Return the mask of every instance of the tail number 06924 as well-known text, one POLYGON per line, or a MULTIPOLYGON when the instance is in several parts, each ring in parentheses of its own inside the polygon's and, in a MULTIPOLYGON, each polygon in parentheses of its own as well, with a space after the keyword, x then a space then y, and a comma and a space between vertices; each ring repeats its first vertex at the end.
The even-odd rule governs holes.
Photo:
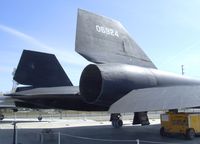
POLYGON ((96 31, 100 33, 102 33, 107 35, 116 36, 114 37, 119 37, 118 31, 110 28, 97 25, 96 26, 96 31))

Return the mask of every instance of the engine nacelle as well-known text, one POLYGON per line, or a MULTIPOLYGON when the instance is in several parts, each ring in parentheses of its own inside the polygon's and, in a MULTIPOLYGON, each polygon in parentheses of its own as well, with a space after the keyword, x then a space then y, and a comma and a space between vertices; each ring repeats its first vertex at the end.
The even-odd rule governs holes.
POLYGON ((104 105, 108 106, 110 105, 132 90, 141 88, 152 87, 157 85, 157 82, 155 78, 151 72, 144 68, 142 68, 130 65, 118 64, 102 64, 98 65, 90 64, 83 70, 80 81, 80 92, 81 94, 84 98, 86 102, 96 104, 104 105))
POLYGON ((84 98, 87 103, 101 105, 105 106, 109 106, 128 93, 134 89, 138 89, 154 87, 164 87, 177 85, 193 85, 200 84, 200 81, 187 77, 180 75, 170 73, 161 71, 154 69, 145 68, 131 65, 123 64, 99 64, 97 65, 93 64, 89 64, 83 71, 81 76, 79 88, 80 88, 80 93, 84 98))

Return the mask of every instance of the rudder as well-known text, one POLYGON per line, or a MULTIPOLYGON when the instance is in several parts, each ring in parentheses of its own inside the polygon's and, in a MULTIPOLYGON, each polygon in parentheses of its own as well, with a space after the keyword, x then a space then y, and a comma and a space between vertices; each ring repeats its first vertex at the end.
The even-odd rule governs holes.
POLYGON ((61 66, 57 59, 55 55, 51 54, 33 51, 28 50, 24 50, 22 54, 13 79, 19 83, 25 85, 30 85, 34 87, 46 87, 65 86, 72 86, 72 84, 70 80, 61 66))
POLYGON ((76 51, 88 60, 92 62, 99 63, 121 63, 135 65, 145 67, 156 68, 156 67, 143 51, 129 35, 125 28, 121 25, 121 23, 115 20, 107 18, 108 17, 101 16, 79 9, 78 12, 77 24, 76 39, 76 51))

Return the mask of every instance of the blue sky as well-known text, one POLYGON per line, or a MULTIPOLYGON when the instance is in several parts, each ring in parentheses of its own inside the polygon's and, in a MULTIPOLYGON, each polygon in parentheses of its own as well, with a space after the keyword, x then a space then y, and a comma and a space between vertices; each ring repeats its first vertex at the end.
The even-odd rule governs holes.
POLYGON ((181 65, 185 65, 185 74, 189 76, 200 78, 200 20, 199 16, 200 12, 200 1, 196 0, 185 1, 181 0, 108 0, 52 0, 0 0, 0 56, 0 91, 6 92, 10 90, 12 86, 12 74, 13 68, 17 66, 22 50, 27 49, 45 52, 54 53, 57 57, 74 84, 78 85, 81 72, 88 62, 74 51, 75 45, 75 37, 76 25, 77 9, 80 8, 115 19, 121 22, 126 28, 135 41, 139 44, 159 69, 177 73, 181 73, 181 65))

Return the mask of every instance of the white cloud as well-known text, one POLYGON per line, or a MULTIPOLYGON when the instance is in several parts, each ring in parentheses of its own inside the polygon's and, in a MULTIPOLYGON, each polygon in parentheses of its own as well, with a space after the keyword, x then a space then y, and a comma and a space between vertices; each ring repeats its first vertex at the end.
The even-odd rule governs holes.
POLYGON ((191 44, 183 48, 177 53, 174 53, 176 54, 170 56, 167 60, 163 61, 160 65, 167 65, 175 62, 175 61, 183 64, 183 61, 187 59, 189 59, 187 55, 190 54, 195 54, 195 52, 198 48, 200 46, 200 42, 199 40, 195 42, 194 42, 191 44), (182 59, 183 58, 185 59, 182 59))
POLYGON ((41 42, 35 38, 29 35, 15 29, 4 25, 0 24, 0 30, 15 36, 27 42, 28 42, 33 45, 37 46, 37 50, 45 52, 52 53, 56 55, 58 59, 65 63, 80 65, 85 65, 89 63, 86 60, 79 56, 77 56, 75 52, 67 50, 68 49, 60 48, 54 48, 45 44, 41 42))
MULTIPOLYGON (((65 69, 66 66, 66 72, 68 76, 69 76, 73 83, 78 84, 80 72, 81 72, 81 68, 82 70, 86 64, 87 65, 89 62, 79 55, 73 50, 71 51, 66 48, 60 48, 56 47, 56 48, 50 46, 27 34, 25 33, 10 27, 0 24, 0 31, 2 31, 23 41, 27 48, 27 42, 33 49, 28 49, 37 51, 50 53, 55 54, 64 69, 65 69)), ((9 72, 9 76, 4 81, 10 82, 11 77, 12 77, 11 73, 13 69, 13 66, 17 67, 16 62, 16 56, 15 52, 13 56, 12 54, 12 59, 9 60, 9 63, 7 59, 6 62, 2 62, 0 66, 0 73, 3 74, 3 73, 7 75, 9 72)), ((8 52, 9 55, 12 53, 8 52)), ((4 77, 0 77, 1 79, 4 77)), ((6 51, 3 52, 6 53, 6 51)), ((7 55, 6 55, 7 57, 9 56, 7 55)), ((6 84, 9 85, 11 84, 6 84)), ((9 89, 8 87, 7 90, 9 89)))
POLYGON ((3 73, 10 73, 12 69, 12 67, 4 66, 0 66, 0 72, 3 73))

